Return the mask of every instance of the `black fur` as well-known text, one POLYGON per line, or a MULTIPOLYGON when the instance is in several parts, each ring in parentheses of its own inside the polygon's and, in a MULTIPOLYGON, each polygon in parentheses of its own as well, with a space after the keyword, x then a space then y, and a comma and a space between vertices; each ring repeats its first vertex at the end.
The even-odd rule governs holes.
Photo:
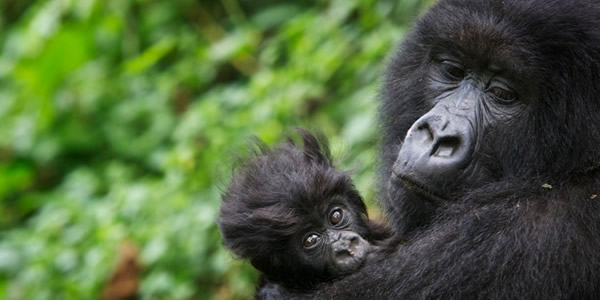
POLYGON ((377 256, 357 272, 338 281, 321 285, 316 293, 284 295, 284 298, 361 299, 600 299, 600 1, 540 0, 442 0, 421 19, 391 61, 385 78, 379 115, 383 134, 381 177, 381 198, 395 230, 410 240, 390 254, 377 256), (519 95, 517 104, 504 106, 493 104, 476 113, 483 118, 471 124, 478 131, 470 164, 462 169, 456 178, 446 178, 440 189, 448 191, 445 201, 429 207, 391 176, 398 154, 413 123, 436 106, 440 93, 432 88, 430 73, 438 63, 432 54, 440 51, 460 52, 470 61, 476 61, 473 71, 486 70, 491 62, 498 62, 519 95), (490 111, 496 113, 494 126, 484 127, 480 121, 488 121, 490 111))
POLYGON ((329 210, 334 203, 348 209, 344 232, 353 232, 370 242, 380 241, 389 237, 392 232, 386 227, 368 220, 365 204, 353 185, 349 175, 334 168, 326 141, 304 131, 299 131, 303 142, 300 147, 290 140, 271 149, 257 141, 257 151, 247 160, 241 166, 234 175, 230 184, 223 195, 219 223, 225 245, 241 258, 247 259, 265 276, 259 286, 263 288, 257 297, 263 299, 276 298, 279 283, 287 289, 304 290, 310 289, 320 282, 329 281, 344 275, 331 271, 332 257, 325 251, 307 255, 301 244, 306 234, 315 231, 325 232, 323 220, 328 220, 329 210))

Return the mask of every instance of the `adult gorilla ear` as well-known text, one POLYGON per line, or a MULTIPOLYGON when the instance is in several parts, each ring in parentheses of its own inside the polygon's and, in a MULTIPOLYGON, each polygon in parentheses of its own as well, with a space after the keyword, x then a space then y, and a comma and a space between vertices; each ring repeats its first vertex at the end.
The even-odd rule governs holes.
POLYGON ((297 133, 301 137, 303 146, 303 153, 306 159, 317 163, 326 167, 333 167, 332 159, 328 142, 324 135, 320 132, 312 133, 304 129, 300 128, 296 128, 297 133))

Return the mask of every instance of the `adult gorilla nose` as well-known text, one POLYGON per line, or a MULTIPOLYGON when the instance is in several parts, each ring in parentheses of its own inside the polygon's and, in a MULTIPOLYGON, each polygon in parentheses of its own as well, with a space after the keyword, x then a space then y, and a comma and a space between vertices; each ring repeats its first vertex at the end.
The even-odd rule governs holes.
POLYGON ((417 125, 414 133, 416 140, 421 142, 420 145, 424 155, 429 155, 429 157, 437 157, 441 159, 458 159, 457 155, 463 147, 461 134, 446 131, 451 122, 439 116, 434 117, 430 118, 432 120, 424 120, 417 125))
POLYGON ((472 130, 470 124, 465 117, 448 113, 447 109, 437 107, 416 121, 409 130, 393 167, 393 173, 399 178, 409 182, 419 188, 439 194, 446 194, 438 190, 440 186, 446 186, 450 180, 455 181, 460 173, 470 162, 474 143, 472 130))

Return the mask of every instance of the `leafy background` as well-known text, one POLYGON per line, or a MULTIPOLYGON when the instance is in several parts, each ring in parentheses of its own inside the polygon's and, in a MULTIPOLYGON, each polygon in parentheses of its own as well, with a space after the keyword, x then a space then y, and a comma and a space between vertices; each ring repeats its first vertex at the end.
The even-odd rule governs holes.
POLYGON ((234 153, 244 150, 249 136, 256 135, 272 145, 297 126, 322 130, 330 139, 340 167, 353 170, 353 178, 377 217, 377 209, 372 202, 377 137, 374 119, 376 93, 385 58, 416 17, 431 1, 405 0, 328 0, 306 1, 243 0, 165 1, 139 0, 0 0, 0 223, 0 299, 101 299, 123 258, 128 258, 141 299, 242 299, 251 297, 257 273, 244 262, 236 260, 222 247, 215 223, 222 188, 228 183, 234 153))

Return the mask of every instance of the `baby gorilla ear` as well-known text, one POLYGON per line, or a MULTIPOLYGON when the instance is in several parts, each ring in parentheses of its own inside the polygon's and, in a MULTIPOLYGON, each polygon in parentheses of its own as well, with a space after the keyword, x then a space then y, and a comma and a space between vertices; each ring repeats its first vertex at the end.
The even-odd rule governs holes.
POLYGON ((302 139, 304 156, 309 160, 316 162, 326 167, 333 167, 331 155, 329 147, 327 140, 324 135, 320 132, 313 134, 301 128, 297 128, 296 130, 301 138, 302 139))

